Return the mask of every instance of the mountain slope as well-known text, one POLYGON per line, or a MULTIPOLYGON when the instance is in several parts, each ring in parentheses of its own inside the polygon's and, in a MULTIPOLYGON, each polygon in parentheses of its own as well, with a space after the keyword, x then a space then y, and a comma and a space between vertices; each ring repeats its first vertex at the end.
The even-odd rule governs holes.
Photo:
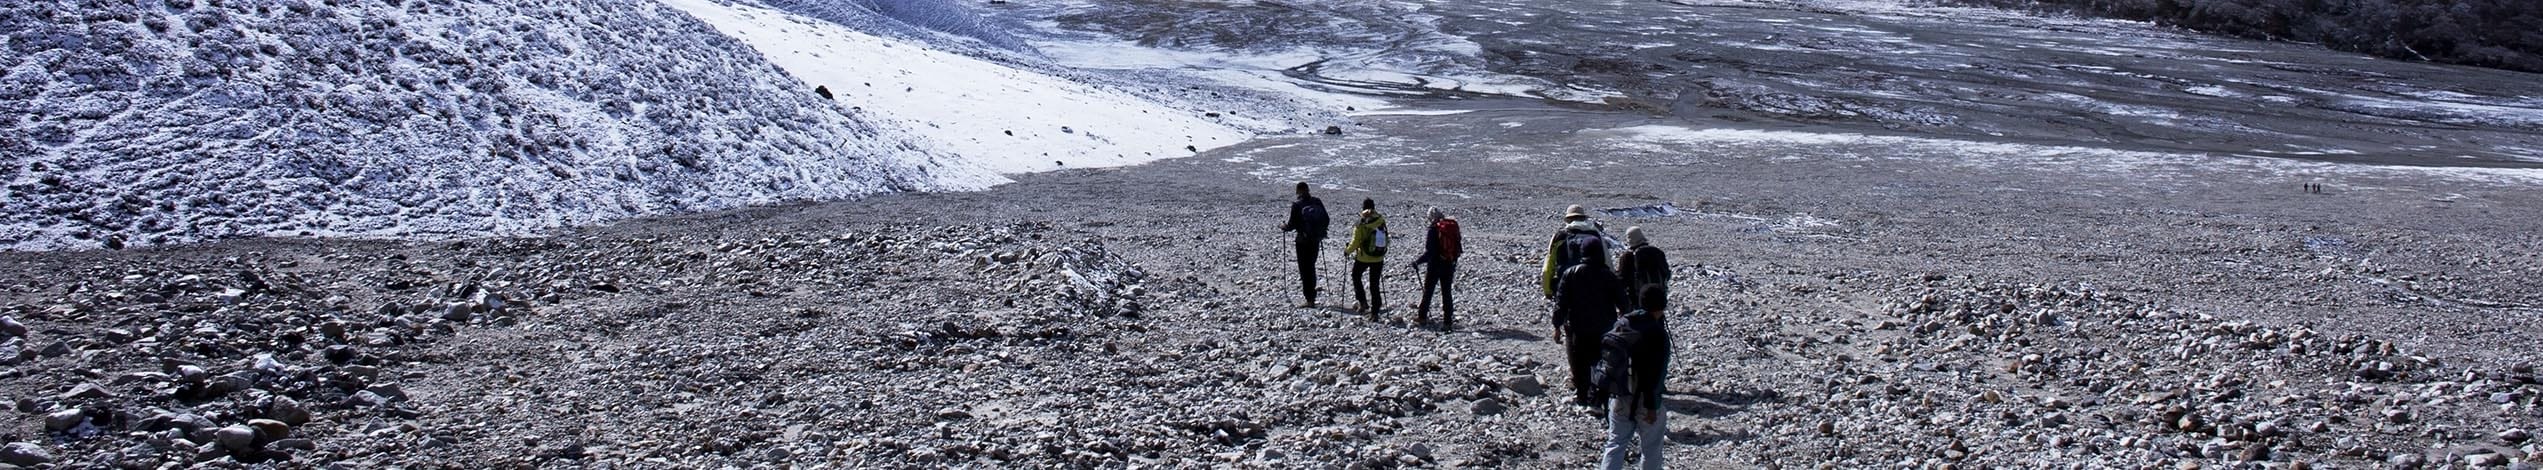
POLYGON ((0 249, 50 249, 100 245, 108 236, 149 244, 254 235, 443 236, 522 232, 644 215, 796 200, 845 198, 882 191, 935 189, 938 181, 983 179, 976 170, 942 168, 937 154, 903 131, 876 124, 849 106, 821 99, 747 47, 683 13, 649 1, 414 2, 57 2, 1 1, 0 116, 0 180, 8 202, 0 211, 0 249))

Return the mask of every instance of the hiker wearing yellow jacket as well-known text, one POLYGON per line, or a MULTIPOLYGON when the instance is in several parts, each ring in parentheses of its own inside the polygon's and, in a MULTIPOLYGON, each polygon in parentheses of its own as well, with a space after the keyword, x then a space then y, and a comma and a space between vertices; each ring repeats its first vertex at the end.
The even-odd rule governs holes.
POLYGON ((1556 293, 1556 285, 1562 270, 1585 261, 1578 259, 1567 251, 1565 244, 1575 236, 1595 237, 1603 243, 1613 244, 1603 232, 1603 227, 1596 222, 1589 220, 1585 207, 1578 205, 1570 205, 1562 217, 1565 222, 1565 226, 1554 234, 1544 257, 1540 285, 1544 296, 1551 300, 1556 293))
POLYGON ((1376 321, 1378 312, 1382 305, 1380 282, 1383 276, 1383 263, 1387 245, 1386 220, 1376 212, 1373 199, 1364 199, 1359 221, 1354 226, 1345 254, 1352 259, 1351 277, 1356 304, 1355 311, 1365 314, 1371 321, 1376 321))

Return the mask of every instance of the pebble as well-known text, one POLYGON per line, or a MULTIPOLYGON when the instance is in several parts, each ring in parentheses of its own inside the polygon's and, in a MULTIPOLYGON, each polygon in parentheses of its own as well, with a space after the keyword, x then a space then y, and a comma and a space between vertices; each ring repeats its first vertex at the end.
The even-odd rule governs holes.
POLYGON ((1521 374, 1509 377, 1503 381, 1503 387, 1515 393, 1525 396, 1534 397, 1544 395, 1545 391, 1543 384, 1535 374, 1521 374))
POLYGON ((253 449, 256 442, 257 435, 254 429, 242 424, 223 427, 213 432, 213 442, 218 444, 222 448, 235 453, 243 453, 253 449))
POLYGON ((1477 400, 1470 405, 1469 411, 1476 415, 1497 415, 1507 411, 1507 406, 1497 399, 1491 398, 1484 398, 1486 399, 1477 400))
POLYGON ((2425 463, 2425 456, 2418 453, 2410 452, 2393 454, 2386 459, 2386 463, 2392 468, 2398 470, 2415 470, 2421 468, 2425 463))
POLYGON ((2531 435, 2526 431, 2522 429, 2509 429, 2497 433, 2496 438, 2505 443, 2511 445, 2520 444, 2531 439, 2531 435))
POLYGON ((117 396, 114 392, 94 383, 82 383, 57 396, 63 400, 111 398, 117 396))
POLYGON ((44 419, 45 429, 51 432, 60 432, 68 430, 77 425, 85 418, 82 410, 78 408, 69 408, 71 409, 60 410, 46 415, 44 419))
POLYGON ((298 401, 286 396, 275 396, 267 406, 265 416, 270 419, 292 425, 302 425, 308 423, 312 418, 311 413, 298 401))
POLYGON ((255 441, 260 442, 268 442, 289 437, 291 426, 283 422, 269 419, 254 419, 247 422, 247 426, 255 431, 255 441))
POLYGON ((42 446, 29 442, 15 442, 0 447, 0 463, 23 467, 33 467, 50 463, 54 460, 52 454, 42 446))
POLYGON ((30 332, 29 328, 22 324, 12 317, 0 316, 0 335, 14 338, 27 336, 30 332))

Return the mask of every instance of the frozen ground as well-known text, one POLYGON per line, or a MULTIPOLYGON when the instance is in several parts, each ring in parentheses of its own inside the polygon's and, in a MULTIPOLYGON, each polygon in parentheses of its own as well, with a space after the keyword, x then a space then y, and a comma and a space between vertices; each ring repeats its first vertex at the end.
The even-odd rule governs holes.
POLYGON ((1076 0, 987 7, 993 18, 1057 29, 1027 34, 1060 54, 1108 41, 1237 57, 1279 57, 1247 63, 1247 70, 1277 70, 1296 84, 1317 89, 1454 98, 1538 96, 1674 116, 1709 125, 1762 122, 2057 143, 2133 150, 2226 154, 2406 165, 2534 167, 2543 141, 2543 82, 2530 73, 2389 61, 2306 46, 2213 38, 2120 21, 2044 18, 1984 9, 1928 7, 1898 1, 1592 0, 1197 2, 1076 0))

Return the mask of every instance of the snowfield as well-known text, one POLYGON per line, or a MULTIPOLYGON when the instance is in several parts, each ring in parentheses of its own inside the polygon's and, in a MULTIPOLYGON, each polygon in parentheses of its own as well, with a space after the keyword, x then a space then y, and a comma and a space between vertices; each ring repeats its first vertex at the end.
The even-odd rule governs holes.
MULTIPOLYGON (((917 130, 926 147, 962 157, 948 164, 1006 174, 1089 167, 1114 167, 1179 156, 1244 141, 1250 133, 1201 114, 1174 109, 1122 92, 847 29, 840 25, 784 12, 739 4, 726 5, 707 0, 661 0, 707 22, 724 33, 751 45, 780 67, 807 83, 803 88, 826 87, 841 103, 870 113, 871 118, 897 128, 917 130)), ((1003 183, 1003 179, 945 180, 949 186, 977 188, 1003 183)))

